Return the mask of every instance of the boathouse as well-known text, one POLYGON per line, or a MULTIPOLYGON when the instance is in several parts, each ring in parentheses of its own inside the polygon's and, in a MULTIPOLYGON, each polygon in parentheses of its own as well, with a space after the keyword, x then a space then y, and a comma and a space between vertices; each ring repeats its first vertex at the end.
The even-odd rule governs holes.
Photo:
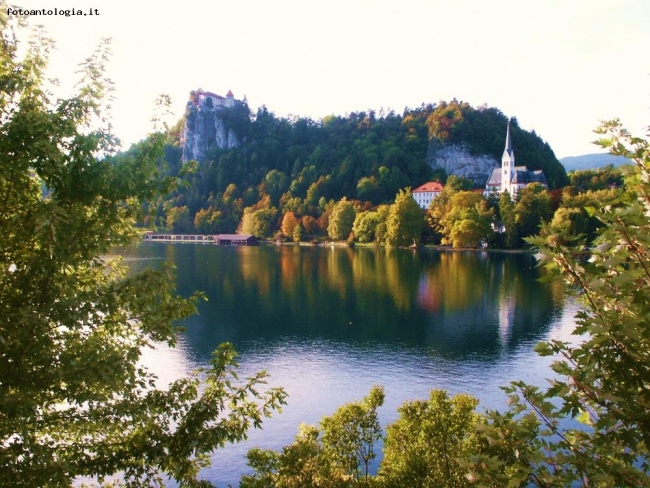
POLYGON ((253 246, 258 245, 258 241, 256 237, 252 235, 244 234, 219 234, 214 237, 215 244, 225 246, 253 246))

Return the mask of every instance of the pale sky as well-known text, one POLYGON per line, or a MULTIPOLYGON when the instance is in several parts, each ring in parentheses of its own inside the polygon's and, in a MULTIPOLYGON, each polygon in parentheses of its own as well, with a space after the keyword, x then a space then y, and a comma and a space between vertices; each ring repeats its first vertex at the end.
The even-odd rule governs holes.
POLYGON ((23 9, 98 9, 99 16, 32 16, 31 23, 45 25, 59 47, 52 57, 50 74, 61 79, 62 88, 71 89, 77 65, 90 54, 103 36, 112 38, 113 57, 107 70, 116 87, 112 116, 115 132, 126 145, 141 139, 153 128, 150 122, 158 93, 171 96, 176 120, 181 117, 191 89, 201 88, 224 95, 231 89, 238 100, 246 96, 253 111, 263 104, 278 116, 294 115, 318 120, 327 115, 382 108, 400 113, 406 108, 456 98, 477 106, 487 104, 518 120, 523 129, 536 131, 553 149, 558 158, 601 151, 591 143, 600 120, 618 118, 636 135, 646 136, 650 118, 650 0, 478 0, 474 1, 434 0, 184 0, 74 0, 24 0, 23 9))

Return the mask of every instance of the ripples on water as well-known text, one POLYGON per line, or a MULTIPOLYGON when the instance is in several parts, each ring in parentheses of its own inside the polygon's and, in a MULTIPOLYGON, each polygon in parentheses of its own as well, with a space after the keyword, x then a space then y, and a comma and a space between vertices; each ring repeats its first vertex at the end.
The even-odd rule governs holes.
POLYGON ((263 369, 270 373, 269 386, 283 386, 289 394, 287 407, 263 423, 263 430, 251 430, 248 441, 218 451, 203 476, 219 486, 236 485, 246 471, 245 454, 252 447, 278 449, 292 442, 300 423, 314 424, 346 402, 362 399, 374 384, 385 387, 386 402, 379 412, 383 426, 397 419, 397 409, 404 401, 427 398, 432 389, 441 388, 453 393, 470 393, 480 400, 479 408, 505 409, 507 400, 500 387, 518 379, 544 386, 552 359, 538 357, 531 349, 537 341, 550 338, 569 339, 576 307, 564 303, 535 281, 537 273, 523 257, 448 258, 430 254, 364 254, 345 250, 309 252, 257 249, 241 251, 187 245, 159 246, 139 248, 134 257, 156 258, 163 254, 178 266, 179 289, 185 294, 197 287, 207 292, 210 301, 201 309, 201 315, 188 320, 187 330, 174 350, 162 346, 145 352, 142 361, 157 373, 161 386, 207 363, 210 353, 221 341, 232 341, 240 353, 241 378, 263 369))

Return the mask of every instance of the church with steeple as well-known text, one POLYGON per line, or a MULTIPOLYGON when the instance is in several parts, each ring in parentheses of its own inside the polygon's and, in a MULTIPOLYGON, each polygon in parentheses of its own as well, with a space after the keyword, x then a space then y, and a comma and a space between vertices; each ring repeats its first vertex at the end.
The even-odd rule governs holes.
POLYGON ((495 193, 499 194, 505 191, 509 193, 512 199, 516 198, 518 191, 534 183, 538 183, 545 187, 548 187, 548 182, 542 170, 531 170, 524 166, 516 166, 510 131, 510 122, 508 122, 504 152, 502 158, 502 164, 500 168, 494 168, 488 180, 483 195, 488 196, 495 193))

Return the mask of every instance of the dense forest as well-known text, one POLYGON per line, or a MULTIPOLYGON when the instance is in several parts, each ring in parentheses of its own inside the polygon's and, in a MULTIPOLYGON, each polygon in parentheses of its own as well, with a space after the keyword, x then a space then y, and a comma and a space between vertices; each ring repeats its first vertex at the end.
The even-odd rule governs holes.
MULTIPOLYGON (((147 223, 179 233, 188 232, 214 233, 233 232, 240 228, 246 211, 264 214, 264 232, 269 236, 281 227, 282 216, 289 212, 302 219, 306 234, 317 234, 327 228, 327 213, 342 197, 355 202, 359 210, 393 202, 399 190, 409 187, 414 188, 432 179, 447 180, 443 170, 432 168, 427 161, 427 154, 431 147, 449 144, 463 144, 474 154, 487 154, 500 162, 508 119, 500 110, 483 106, 476 108, 456 100, 406 109, 401 113, 378 111, 355 112, 342 116, 329 116, 317 121, 307 118, 280 118, 263 106, 253 114, 245 100, 234 107, 220 110, 220 118, 242 143, 234 149, 212 149, 207 154, 206 160, 189 166, 183 174, 181 140, 184 118, 169 133, 165 154, 166 173, 171 176, 182 175, 183 183, 174 193, 151 204, 151 217, 147 223)), ((537 135, 519 128, 516 119, 511 119, 511 129, 518 162, 534 169, 543 169, 552 189, 568 185, 566 173, 549 146, 537 135)))

